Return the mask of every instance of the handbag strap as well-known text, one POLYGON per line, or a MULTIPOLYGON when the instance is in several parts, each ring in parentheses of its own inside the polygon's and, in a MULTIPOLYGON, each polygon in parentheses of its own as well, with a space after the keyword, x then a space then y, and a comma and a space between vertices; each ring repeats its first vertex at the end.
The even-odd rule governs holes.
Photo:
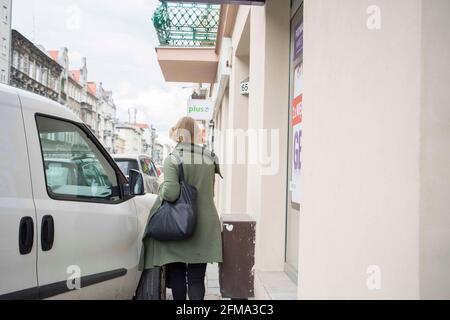
POLYGON ((171 153, 171 154, 176 160, 179 167, 179 182, 184 182, 185 180, 184 170, 183 165, 183 160, 177 154, 171 153))

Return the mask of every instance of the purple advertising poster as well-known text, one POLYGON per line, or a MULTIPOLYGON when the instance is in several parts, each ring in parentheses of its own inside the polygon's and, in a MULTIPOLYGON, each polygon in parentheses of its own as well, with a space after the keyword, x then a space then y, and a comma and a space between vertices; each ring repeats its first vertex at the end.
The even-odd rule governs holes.
POLYGON ((294 38, 294 60, 298 59, 301 55, 303 52, 303 22, 301 23, 295 27, 294 38))

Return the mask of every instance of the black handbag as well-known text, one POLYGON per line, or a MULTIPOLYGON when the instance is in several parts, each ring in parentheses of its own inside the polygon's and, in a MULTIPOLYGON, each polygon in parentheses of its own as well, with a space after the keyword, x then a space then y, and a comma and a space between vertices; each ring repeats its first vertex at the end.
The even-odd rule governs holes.
POLYGON ((178 199, 174 202, 163 201, 161 206, 154 214, 150 220, 147 228, 146 235, 156 240, 163 241, 179 241, 188 239, 193 233, 195 229, 197 218, 197 189, 185 182, 183 163, 178 155, 170 154, 176 158, 179 164, 179 172, 180 194, 178 199))

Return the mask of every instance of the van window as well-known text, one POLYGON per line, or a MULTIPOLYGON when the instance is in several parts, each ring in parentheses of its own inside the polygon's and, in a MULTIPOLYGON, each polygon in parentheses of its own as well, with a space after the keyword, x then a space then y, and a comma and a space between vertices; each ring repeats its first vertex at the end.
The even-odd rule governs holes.
POLYGON ((41 116, 36 117, 39 134, 44 164, 47 188, 50 196, 55 199, 68 200, 72 199, 93 201, 97 200, 103 202, 115 202, 120 200, 120 190, 116 173, 114 169, 100 151, 87 134, 81 128, 74 124, 66 121, 49 118, 41 116))

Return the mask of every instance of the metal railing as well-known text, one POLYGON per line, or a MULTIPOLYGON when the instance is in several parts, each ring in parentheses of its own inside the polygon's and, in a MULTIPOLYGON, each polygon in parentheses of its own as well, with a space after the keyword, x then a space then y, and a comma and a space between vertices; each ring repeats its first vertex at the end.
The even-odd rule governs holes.
POLYGON ((161 1, 160 5, 155 11, 152 20, 161 46, 182 47, 208 47, 215 46, 220 17, 220 5, 207 4, 203 3, 186 3, 161 1))

